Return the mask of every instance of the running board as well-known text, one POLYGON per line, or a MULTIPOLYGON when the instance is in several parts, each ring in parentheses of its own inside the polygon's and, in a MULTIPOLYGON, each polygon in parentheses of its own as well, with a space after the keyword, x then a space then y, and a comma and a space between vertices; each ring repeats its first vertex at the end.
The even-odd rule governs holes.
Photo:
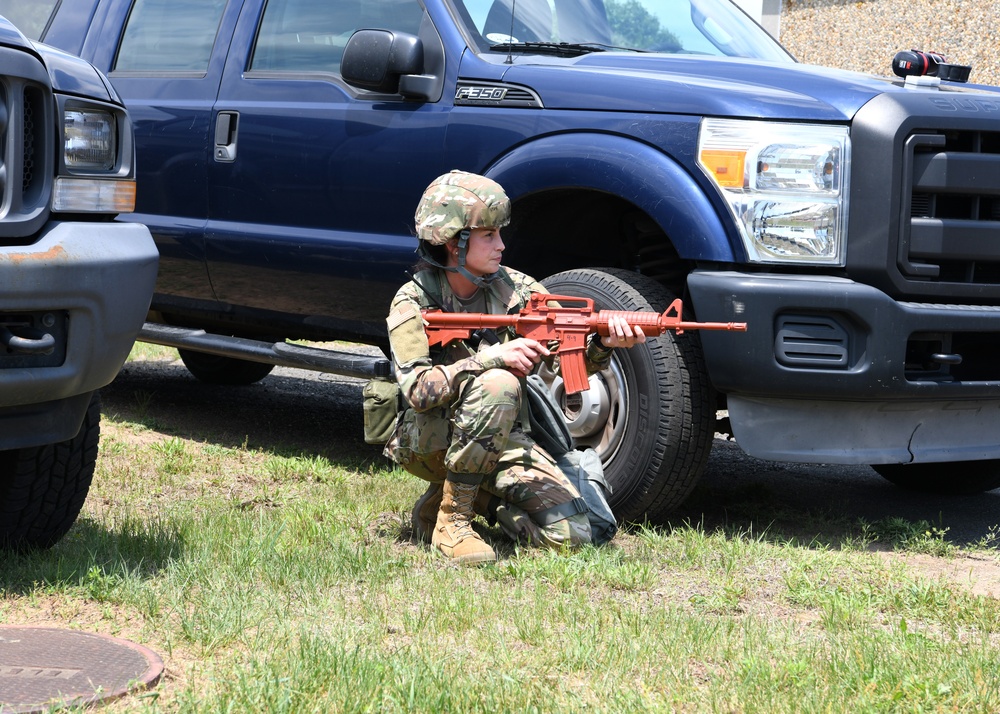
POLYGON ((276 343, 208 333, 203 330, 171 326, 146 322, 137 337, 138 341, 201 352, 226 357, 359 378, 388 377, 392 374, 389 361, 383 358, 302 346, 283 342, 276 343))

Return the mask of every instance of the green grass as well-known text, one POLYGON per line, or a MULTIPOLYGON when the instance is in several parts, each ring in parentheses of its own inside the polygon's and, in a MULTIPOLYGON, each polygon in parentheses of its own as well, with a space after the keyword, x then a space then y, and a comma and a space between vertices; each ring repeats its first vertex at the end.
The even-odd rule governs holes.
MULTIPOLYGON (((965 557, 969 550, 946 542, 946 526, 901 521, 843 523, 770 513, 764 530, 745 520, 719 529, 683 522, 622 532, 609 547, 561 553, 516 549, 492 529, 484 531, 501 553, 499 563, 478 569, 456 569, 409 540, 408 510, 423 488, 419 481, 385 465, 373 450, 332 448, 323 453, 219 445, 170 428, 159 432, 145 422, 157 405, 118 402, 106 414, 97 476, 83 515, 67 537, 52 550, 0 561, 0 622, 72 627, 116 635, 142 643, 163 656, 168 675, 155 690, 108 705, 109 712, 768 712, 995 712, 1000 710, 1000 603, 941 578, 920 576, 899 559, 880 558, 871 545, 944 561, 965 557)), ((986 543, 974 555, 995 561, 986 543)))
POLYGON ((133 347, 127 361, 171 361, 180 359, 176 349, 156 344, 140 342, 136 342, 133 347))

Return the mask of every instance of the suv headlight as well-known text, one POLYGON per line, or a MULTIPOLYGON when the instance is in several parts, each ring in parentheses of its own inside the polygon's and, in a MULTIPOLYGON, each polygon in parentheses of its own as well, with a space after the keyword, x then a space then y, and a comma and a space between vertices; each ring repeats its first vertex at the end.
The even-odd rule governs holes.
POLYGON ((850 141, 847 127, 732 120, 706 119, 702 121, 699 144, 699 163, 719 189, 736 219, 750 261, 760 263, 807 263, 843 266, 845 258, 850 158, 850 141))
POLYGON ((62 152, 60 164, 60 174, 55 181, 52 200, 52 211, 69 212, 129 213, 135 209, 135 185, 132 167, 131 142, 122 140, 132 130, 123 111, 119 107, 92 105, 71 98, 60 102, 62 110, 62 152))
POLYGON ((114 117, 110 112, 99 110, 67 109, 64 113, 64 158, 66 167, 70 170, 93 171, 110 171, 115 167, 117 156, 116 126, 114 117))

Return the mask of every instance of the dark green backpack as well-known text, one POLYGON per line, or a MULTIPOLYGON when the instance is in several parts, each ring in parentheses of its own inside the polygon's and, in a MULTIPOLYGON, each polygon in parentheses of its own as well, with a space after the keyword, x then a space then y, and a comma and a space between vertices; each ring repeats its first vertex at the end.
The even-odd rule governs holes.
POLYGON ((542 379, 537 375, 529 375, 527 379, 527 396, 529 408, 530 432, 535 442, 556 459, 556 463, 578 490, 586 503, 588 516, 592 532, 592 542, 596 545, 601 545, 611 540, 617 532, 618 526, 607 500, 612 491, 604 476, 601 460, 593 449, 577 450, 559 407, 542 379))

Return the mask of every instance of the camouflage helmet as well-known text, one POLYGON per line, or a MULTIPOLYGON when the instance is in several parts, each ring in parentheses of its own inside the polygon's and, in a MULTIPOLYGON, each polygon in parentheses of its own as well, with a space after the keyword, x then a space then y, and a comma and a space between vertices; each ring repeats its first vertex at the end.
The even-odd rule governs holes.
POLYGON ((510 201, 501 186, 489 178, 458 170, 454 170, 435 179, 424 192, 415 213, 417 238, 433 245, 443 245, 465 228, 498 228, 508 225, 511 216, 510 201))

